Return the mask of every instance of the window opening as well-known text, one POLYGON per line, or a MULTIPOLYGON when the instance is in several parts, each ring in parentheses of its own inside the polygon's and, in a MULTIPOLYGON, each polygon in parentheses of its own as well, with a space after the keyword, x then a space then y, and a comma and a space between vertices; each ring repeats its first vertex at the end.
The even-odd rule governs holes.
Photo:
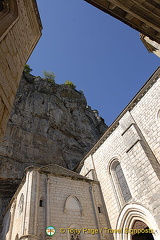
POLYGON ((123 197, 125 201, 126 202, 132 198, 127 182, 123 173, 123 171, 121 167, 120 163, 117 163, 115 167, 115 171, 118 182, 122 193, 123 197))
POLYGON ((104 212, 102 210, 102 207, 98 206, 98 212, 100 213, 104 212))
POLYGON ((0 11, 3 11, 4 7, 4 1, 2 0, 0 0, 0 11))
POLYGON ((9 11, 9 1, 7 0, 0 0, 0 12, 6 13, 5 12, 9 11))
POLYGON ((41 207, 43 207, 43 200, 40 200, 39 205, 41 207))

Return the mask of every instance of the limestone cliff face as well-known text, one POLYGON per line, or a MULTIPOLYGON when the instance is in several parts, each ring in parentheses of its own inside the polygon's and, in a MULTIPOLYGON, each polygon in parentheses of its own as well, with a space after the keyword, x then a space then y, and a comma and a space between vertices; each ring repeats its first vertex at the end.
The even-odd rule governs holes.
POLYGON ((85 154, 93 145, 107 127, 102 118, 98 116, 98 112, 91 110, 91 108, 87 106, 87 103, 83 93, 79 92, 64 84, 61 85, 53 84, 46 79, 30 76, 22 78, 14 103, 4 140, 0 147, 0 178, 21 179, 25 168, 31 165, 42 165, 54 163, 70 169, 74 168, 76 164, 80 161, 85 154))

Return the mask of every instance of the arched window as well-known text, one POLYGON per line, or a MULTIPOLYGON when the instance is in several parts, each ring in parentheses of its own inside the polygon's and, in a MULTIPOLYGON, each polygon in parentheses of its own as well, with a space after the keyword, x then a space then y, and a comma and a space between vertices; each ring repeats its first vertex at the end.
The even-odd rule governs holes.
POLYGON ((132 198, 127 182, 122 169, 120 164, 118 160, 116 159, 114 159, 111 163, 110 168, 111 178, 114 185, 115 191, 118 197, 119 202, 121 206, 126 202, 127 202, 132 198))
POLYGON ((67 213, 69 211, 76 211, 80 212, 81 215, 83 215, 82 207, 80 202, 78 198, 76 196, 72 195, 70 195, 65 201, 64 208, 64 212, 67 213))

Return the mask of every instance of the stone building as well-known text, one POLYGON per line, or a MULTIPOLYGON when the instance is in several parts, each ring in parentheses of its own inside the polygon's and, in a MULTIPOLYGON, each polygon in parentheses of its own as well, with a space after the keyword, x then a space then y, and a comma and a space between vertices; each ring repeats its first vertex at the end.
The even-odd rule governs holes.
POLYGON ((36 0, 0 0, 0 113, 0 141, 2 140, 4 133, 11 109, 22 73, 24 66, 33 50, 39 39, 41 34, 42 27, 36 3, 36 0))
POLYGON ((40 167, 29 167, 26 171, 26 175, 7 208, 4 217, 1 239, 6 240, 16 240, 20 239, 31 240, 53 239, 64 240, 100 239, 113 240, 159 240, 160 232, 160 204, 159 200, 160 196, 160 67, 156 71, 103 135, 88 153, 76 168, 74 172, 56 165, 51 165, 40 167), (51 236, 46 235, 45 229, 50 226, 54 226, 55 235, 51 236))
MULTIPOLYGON (((109 225, 105 207, 101 193, 100 187, 97 181, 87 179, 79 174, 64 168, 57 165, 47 165, 49 166, 39 168, 33 167, 29 167, 26 172, 26 176, 23 180, 12 200, 4 218, 3 229, 1 239, 6 240, 19 240, 17 239, 33 240, 52 239, 52 237, 46 235, 46 226, 52 226, 56 229, 55 239, 63 240, 70 239, 74 239, 78 240, 83 239, 93 239, 98 240, 100 236, 98 232, 93 232, 99 229, 104 228, 109 225)), ((100 239, 106 239, 107 234, 103 234, 100 239)))
MULTIPOLYGON (((101 239, 112 240, 158 240, 160 235, 160 164, 160 94, 159 90, 160 78, 160 67, 147 82, 144 86, 117 118, 77 167, 75 171, 80 173, 73 172, 56 165, 41 167, 29 167, 26 171, 26 176, 22 181, 6 210, 3 221, 3 229, 1 235, 2 240, 17 240, 21 239, 30 240, 54 239, 63 240, 101 239), (56 232, 53 237, 46 235, 45 228, 51 225, 55 226, 56 232)), ((0 0, 0 113, 0 142, 2 139, 23 68, 41 35, 42 27, 35 0, 0 0)), ((150 40, 160 44, 160 4, 159 0, 128 0, 124 2, 117 0, 108 1, 104 0, 86 0, 95 6, 117 18, 143 34, 149 38, 147 46, 150 50, 150 40)), ((157 51, 158 47, 154 45, 151 50, 157 51)))
POLYGON ((81 162, 77 168, 83 176, 99 181, 107 210, 110 223, 112 229, 122 229, 122 234, 114 234, 114 240, 137 240, 141 239, 146 240, 158 240, 160 235, 160 204, 159 200, 160 196, 160 68, 159 68, 151 77, 144 86, 122 112, 81 162), (136 229, 138 228, 146 228, 153 229, 155 233, 135 235, 131 237, 131 235, 126 233, 124 229, 136 229))

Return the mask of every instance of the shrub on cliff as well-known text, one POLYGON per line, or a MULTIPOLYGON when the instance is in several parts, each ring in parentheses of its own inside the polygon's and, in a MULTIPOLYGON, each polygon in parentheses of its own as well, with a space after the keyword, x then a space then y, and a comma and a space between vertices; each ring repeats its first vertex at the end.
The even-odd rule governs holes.
POLYGON ((55 77, 56 77, 54 73, 53 72, 43 71, 43 74, 46 79, 50 82, 54 84, 55 84, 55 77))
POLYGON ((27 74, 31 74, 30 73, 32 70, 28 64, 25 64, 23 72, 27 74))
POLYGON ((73 89, 77 88, 76 87, 73 83, 74 82, 68 81, 67 81, 64 83, 73 89))

